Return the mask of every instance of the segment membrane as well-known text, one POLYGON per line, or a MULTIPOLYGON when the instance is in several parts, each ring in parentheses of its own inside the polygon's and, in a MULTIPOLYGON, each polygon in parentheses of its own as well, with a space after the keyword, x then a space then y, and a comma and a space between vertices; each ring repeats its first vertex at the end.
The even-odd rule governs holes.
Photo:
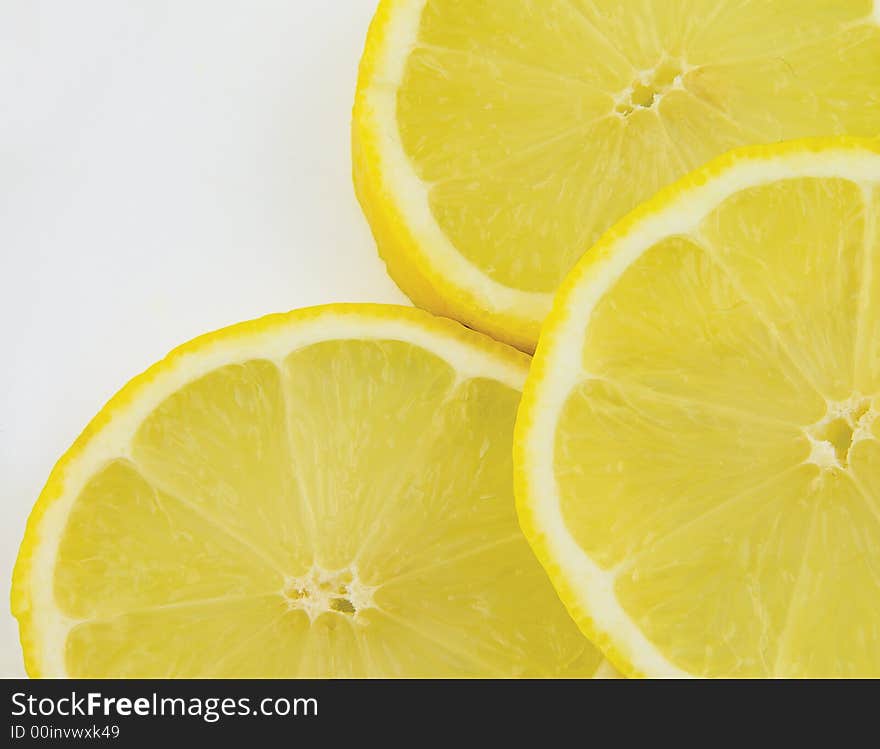
MULTIPOLYGON (((558 605, 558 599, 544 571, 534 564, 533 554, 522 536, 510 535, 506 541, 481 549, 477 548, 462 558, 448 557, 440 546, 433 564, 381 587, 377 594, 377 604, 390 616, 406 620, 427 639, 451 650, 461 645, 461 632, 467 632, 467 649, 470 656, 467 677, 551 677, 580 676, 594 672, 601 659, 599 652, 590 647, 571 620, 545 616, 545 612, 558 605)), ((370 630, 366 630, 369 647, 377 647, 370 630)))
POLYGON ((567 133, 578 132, 581 142, 590 123, 610 112, 613 106, 610 95, 575 79, 560 79, 557 74, 507 61, 477 56, 455 49, 422 46, 415 49, 409 57, 404 80, 398 94, 397 109, 404 149, 412 156, 421 178, 427 182, 436 182, 482 172, 521 154, 524 149, 534 150, 557 141, 567 133), (504 121, 520 123, 521 127, 505 128, 498 124, 504 121), (486 80, 495 80, 500 85, 487 87, 486 80), (425 106, 428 102, 444 106, 430 109, 425 106))
POLYGON ((659 397, 649 391, 599 380, 588 380, 571 393, 559 419, 555 449, 555 473, 564 521, 575 539, 594 561, 609 569, 644 551, 694 517, 715 510, 793 468, 809 455, 809 445, 797 427, 750 418, 748 414, 720 410, 710 405, 659 397))
POLYGON ((845 400, 853 394, 856 326, 860 311, 866 215, 862 191, 857 184, 841 179, 791 179, 745 189, 727 200, 702 223, 701 234, 716 259, 759 316, 771 324, 788 354, 795 361, 807 379, 829 400, 845 400))
POLYGON ((222 367, 186 386, 165 400, 144 422, 133 439, 132 454, 135 464, 155 487, 186 502, 245 543, 257 549, 280 570, 288 574, 302 574, 311 562, 310 534, 303 496, 298 489, 297 474, 308 470, 309 466, 292 465, 287 433, 285 401, 279 369, 269 361, 256 361, 222 367))
MULTIPOLYGON (((826 36, 822 25, 815 24, 810 27, 811 37, 817 32, 823 36, 810 43, 789 49, 790 39, 777 50, 767 45, 759 55, 729 62, 716 53, 706 54, 706 62, 690 70, 684 78, 684 86, 697 97, 740 123, 753 142, 766 142, 834 133, 874 137, 880 128, 880 26, 860 25, 826 36), (763 140, 755 140, 762 133, 763 140)), ((765 26, 773 34, 790 34, 791 21, 783 25, 765 26)), ((725 29, 727 39, 761 39, 763 33, 736 35, 725 29)), ((752 15, 752 8, 778 5, 778 3, 750 3, 748 14, 752 15)))
POLYGON ((364 657, 369 673, 382 675, 388 678, 465 678, 479 671, 481 667, 475 660, 472 652, 463 645, 456 647, 434 641, 416 628, 408 620, 390 616, 380 610, 368 610, 364 616, 364 657))
POLYGON ((351 564, 371 530, 378 524, 389 522, 407 476, 426 467, 413 460, 425 445, 421 434, 434 420, 438 406, 453 388, 456 373, 447 363, 423 349, 397 341, 346 341, 326 341, 294 352, 285 360, 291 442, 304 496, 308 497, 315 524, 315 562, 324 569, 335 570, 351 564))
MULTIPOLYGON (((776 674, 786 677, 833 677, 872 678, 880 672, 880 515, 846 473, 836 471, 827 475, 813 498, 817 507, 816 525, 806 547, 801 579, 791 607, 790 624, 785 633, 776 674)), ((876 501, 877 476, 875 472, 873 490, 876 501)))
POLYGON ((379 673, 372 674, 367 670, 363 655, 362 634, 364 620, 352 621, 350 617, 327 612, 318 617, 312 622, 302 647, 303 657, 298 670, 298 678, 361 678, 386 675, 379 673))
POLYGON ((407 457, 399 462, 389 462, 394 474, 394 489, 382 495, 382 512, 363 526, 357 536, 360 542, 355 559, 366 584, 380 584, 401 575, 410 575, 443 559, 451 559, 506 540, 519 533, 513 500, 512 435, 519 393, 491 380, 474 379, 465 381, 449 393, 444 402, 419 423, 421 434, 406 444, 407 457))
POLYGON ((287 611, 285 602, 279 595, 267 596, 164 608, 79 624, 70 632, 66 645, 66 659, 69 676, 77 678, 246 678, 295 677, 298 673, 309 623, 305 613, 287 611))
POLYGON ((858 333, 856 377, 856 388, 862 394, 880 395, 880 189, 876 185, 867 193, 870 204, 868 215, 865 249, 865 259, 862 282, 862 294, 858 333))
POLYGON ((514 0, 502 4, 492 0, 428 0, 422 14, 418 40, 425 44, 451 48, 493 61, 508 62, 549 72, 604 89, 615 90, 627 84, 632 66, 617 41, 610 38, 585 15, 585 3, 575 0, 560 0, 538 3, 527 0, 514 0), (593 50, 592 54, 585 58, 585 50, 593 50))
POLYGON ((699 90, 699 76, 694 72, 687 75, 687 89, 673 90, 665 95, 658 105, 658 110, 669 136, 669 143, 666 147, 678 154, 680 166, 674 177, 697 168, 720 154, 737 147, 773 139, 766 135, 766 129, 754 129, 741 114, 729 111, 712 97, 699 90))
POLYGON ((670 662, 692 674, 738 677, 760 677, 774 674, 778 646, 801 573, 805 539, 809 536, 815 512, 815 484, 819 471, 818 467, 803 465, 771 477, 761 485, 707 511, 692 506, 680 517, 680 526, 662 540, 646 548, 625 568, 614 587, 621 605, 650 640, 657 642, 670 662))
POLYGON ((554 140, 536 143, 532 148, 518 150, 511 158, 474 173, 467 172, 431 186, 430 203, 435 219, 460 252, 494 279, 532 291, 552 291, 587 246, 598 237, 594 220, 599 211, 609 211, 616 219, 628 208, 618 193, 600 186, 603 175, 626 169, 623 126, 617 117, 606 116, 594 122, 587 120, 554 140), (564 214, 557 212, 561 203, 572 209, 564 214))
POLYGON ((852 27, 870 29, 873 0, 778 0, 750 2, 735 0, 690 0, 690 2, 676 2, 669 5, 713 7, 715 12, 701 14, 703 21, 689 36, 688 50, 693 63, 698 65, 717 60, 728 62, 776 56, 787 57, 810 45, 824 43, 828 52, 840 51, 843 34, 852 27))
POLYGON ((864 436, 852 446, 849 458, 849 464, 854 482, 869 509, 880 519, 880 428, 880 416, 873 419, 873 431, 864 436))
POLYGON ((756 314, 756 310, 734 286, 727 273, 691 238, 671 237, 646 250, 602 298, 592 312, 583 351, 583 367, 589 374, 624 385, 636 385, 667 397, 743 411, 745 418, 774 419, 794 425, 814 423, 825 414, 825 402, 796 369, 767 324, 756 314))
POLYGON ((120 460, 111 463, 91 479, 74 504, 59 547, 55 571, 54 589, 57 605, 67 616, 79 619, 105 618, 137 610, 217 598, 230 599, 281 589, 282 577, 248 546, 227 533, 224 528, 173 497, 158 491, 143 478, 132 464, 120 460))

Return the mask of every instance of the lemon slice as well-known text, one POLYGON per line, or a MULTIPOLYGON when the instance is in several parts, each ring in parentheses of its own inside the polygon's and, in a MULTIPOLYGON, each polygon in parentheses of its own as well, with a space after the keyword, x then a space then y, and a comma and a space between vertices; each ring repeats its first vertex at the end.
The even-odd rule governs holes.
POLYGON ((871 137, 880 133, 880 0, 805 2, 801 0, 542 0, 470 0, 383 0, 372 24, 361 65, 353 121, 354 176, 357 193, 393 279, 421 307, 456 318, 499 339, 531 352, 559 282, 587 248, 614 222, 664 186, 733 147, 806 137, 841 134, 871 137))
POLYGON ((452 322, 412 309, 375 305, 338 305, 275 316, 229 328, 188 343, 126 386, 102 411, 56 467, 30 519, 14 573, 13 610, 19 621, 28 673, 35 676, 114 677, 584 676, 594 674, 602 659, 572 623, 518 528, 512 493, 511 443, 514 418, 529 358, 452 322))
POLYGON ((525 532, 572 614, 585 632, 626 675, 758 677, 880 677, 880 142, 831 139, 749 148, 728 154, 665 190, 610 231, 576 267, 564 283, 541 338, 518 417, 514 447, 518 509, 525 532))

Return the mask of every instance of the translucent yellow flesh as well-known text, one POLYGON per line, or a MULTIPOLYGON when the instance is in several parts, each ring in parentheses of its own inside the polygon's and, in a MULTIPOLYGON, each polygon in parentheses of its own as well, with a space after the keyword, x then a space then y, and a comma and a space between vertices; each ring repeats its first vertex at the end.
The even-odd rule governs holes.
POLYGON ((856 387, 863 392, 880 392, 880 348, 877 344, 880 339, 880 309, 876 302, 880 297, 880 188, 875 187, 872 194, 872 208, 867 223, 867 251, 865 255, 866 272, 863 281, 863 302, 860 314, 860 323, 857 334, 857 350, 856 387))
POLYGON ((693 674, 743 676, 880 676, 880 381, 876 359, 880 344, 880 201, 877 186, 834 179, 791 179, 748 189, 723 202, 688 236, 670 237, 647 249, 604 294, 590 317, 583 348, 584 381, 569 396, 559 420, 554 459, 562 512, 570 532, 589 556, 615 576, 614 590, 624 610, 668 661, 693 674))
POLYGON ((346 340, 315 344, 290 354, 281 365, 260 359, 218 369, 171 395, 146 419, 135 435, 129 458, 110 461, 90 481, 75 503, 60 544, 54 583, 57 605, 74 623, 65 646, 67 669, 72 676, 279 677, 592 675, 600 660, 565 612, 518 529, 512 500, 510 449, 518 392, 489 379, 459 379, 453 367, 421 348, 403 342, 346 340), (373 598, 363 606, 341 586, 324 610, 304 608, 296 585, 315 569, 357 577, 373 598))
POLYGON ((730 199, 705 222, 702 233, 731 282, 760 319, 772 321, 779 342, 819 393, 831 400, 844 400, 853 394, 855 388, 856 342, 861 302, 861 286, 867 280, 866 243, 867 206, 863 189, 850 181, 817 179, 775 183, 746 190, 730 199))
POLYGON ((397 118, 404 149, 427 186, 434 218, 458 250, 493 279, 518 289, 551 292, 576 260, 614 222, 663 186, 731 147, 815 135, 876 135, 880 130, 880 31, 871 0, 648 0, 624 3, 615 0, 475 1, 426 0, 416 46, 409 57, 398 93, 397 118), (617 104, 630 97, 634 106, 623 114, 617 104))

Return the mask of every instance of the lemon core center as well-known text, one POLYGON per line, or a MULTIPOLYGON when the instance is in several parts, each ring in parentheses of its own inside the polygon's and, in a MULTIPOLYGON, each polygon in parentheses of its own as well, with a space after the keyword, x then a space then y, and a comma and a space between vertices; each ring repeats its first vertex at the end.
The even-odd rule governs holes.
POLYGON ((869 399, 855 394, 849 400, 838 402, 830 402, 824 418, 805 430, 812 446, 812 451, 808 462, 814 463, 824 469, 838 468, 847 469, 849 465, 851 452, 855 444, 861 440, 872 438, 871 426, 877 414, 874 410, 869 399))
POLYGON ((286 580, 283 594, 289 610, 303 610, 312 621, 322 614, 332 612, 345 616, 354 617, 366 609, 375 607, 373 600, 374 587, 365 585, 359 578, 356 568, 346 568, 338 570, 325 570, 314 564, 307 573, 298 577, 290 577, 286 580))
POLYGON ((639 109, 656 109, 662 99, 670 90, 683 89, 683 76, 685 72, 685 65, 680 61, 669 59, 664 59, 653 68, 641 71, 636 77, 632 84, 621 92, 615 98, 615 113, 622 118, 627 118, 639 109))

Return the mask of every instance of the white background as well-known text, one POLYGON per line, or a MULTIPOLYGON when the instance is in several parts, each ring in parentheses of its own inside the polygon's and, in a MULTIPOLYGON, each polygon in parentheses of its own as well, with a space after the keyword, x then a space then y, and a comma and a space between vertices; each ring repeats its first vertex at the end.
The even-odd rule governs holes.
POLYGON ((28 513, 55 461, 116 389, 176 345, 206 331, 271 312, 335 300, 406 302, 385 272, 353 194, 350 176, 349 121, 359 57, 375 0, 0 0, 0 465, 0 570, 5 598, 0 616, 0 676, 24 675, 16 626, 7 608, 11 571, 28 513))

